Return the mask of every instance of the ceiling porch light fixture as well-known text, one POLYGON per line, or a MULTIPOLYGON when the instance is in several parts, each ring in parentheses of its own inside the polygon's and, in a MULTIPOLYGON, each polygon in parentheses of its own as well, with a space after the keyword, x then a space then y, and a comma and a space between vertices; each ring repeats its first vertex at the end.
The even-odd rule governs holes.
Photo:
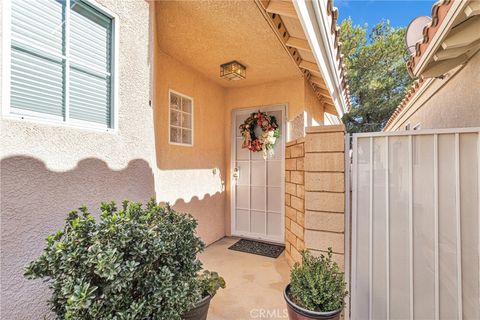
POLYGON ((231 80, 239 80, 246 79, 246 67, 238 62, 239 61, 234 60, 221 65, 220 68, 220 77, 224 79, 231 80))

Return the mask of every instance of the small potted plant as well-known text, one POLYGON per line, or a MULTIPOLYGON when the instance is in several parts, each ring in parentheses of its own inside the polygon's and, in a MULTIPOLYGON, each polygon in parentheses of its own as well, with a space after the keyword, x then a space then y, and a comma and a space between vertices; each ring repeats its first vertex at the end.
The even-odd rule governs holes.
POLYGON ((327 256, 323 255, 317 257, 313 256, 307 251, 302 251, 302 264, 295 264, 291 274, 291 281, 284 291, 284 297, 286 301, 290 320, 321 319, 339 319, 344 306, 344 300, 347 295, 346 286, 343 274, 336 263, 332 261, 332 249, 329 248, 327 256))
POLYGON ((207 318, 210 302, 213 297, 216 293, 219 288, 225 288, 225 282, 223 278, 219 276, 217 272, 211 272, 205 269, 203 273, 198 275, 196 279, 198 286, 198 293, 199 299, 195 304, 188 312, 183 315, 182 320, 206 320, 207 318))

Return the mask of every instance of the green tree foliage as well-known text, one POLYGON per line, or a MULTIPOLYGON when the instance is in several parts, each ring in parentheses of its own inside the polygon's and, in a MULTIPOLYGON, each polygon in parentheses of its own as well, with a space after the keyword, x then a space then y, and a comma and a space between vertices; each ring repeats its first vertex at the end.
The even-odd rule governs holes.
POLYGON ((343 116, 343 120, 349 133, 381 131, 392 113, 404 97, 407 88, 411 85, 412 81, 407 72, 406 63, 408 56, 404 41, 405 35, 405 28, 393 28, 388 20, 380 22, 372 28, 369 35, 367 35, 367 26, 353 25, 351 18, 341 22, 341 33, 342 51, 347 70, 352 104, 351 111, 343 116))

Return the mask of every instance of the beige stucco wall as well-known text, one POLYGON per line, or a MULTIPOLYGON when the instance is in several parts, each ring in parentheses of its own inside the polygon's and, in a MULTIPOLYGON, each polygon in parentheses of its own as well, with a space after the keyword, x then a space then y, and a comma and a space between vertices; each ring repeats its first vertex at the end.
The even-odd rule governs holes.
POLYGON ((46 236, 62 227, 68 211, 85 203, 93 211, 97 211, 101 201, 129 199, 139 201, 145 201, 155 194, 153 167, 155 169, 153 120, 149 100, 150 67, 149 62, 149 4, 143 0, 133 1, 96 0, 119 16, 120 32, 119 119, 117 132, 110 133, 21 120, 11 120, 2 115, 1 124, 0 175, 1 183, 1 319, 41 319, 48 313, 47 300, 50 294, 46 284, 41 281, 31 281, 23 278, 23 269, 26 264, 38 256, 44 246, 46 236))
POLYGON ((449 128, 476 127, 480 127, 480 51, 460 70, 451 76, 447 75, 446 79, 435 79, 431 86, 386 130, 390 131, 403 130, 408 123, 412 128, 419 123, 422 129, 449 128))
POLYGON ((169 201, 177 209, 191 213, 199 222, 198 233, 207 244, 219 239, 225 235, 225 194, 224 190, 225 168, 225 137, 223 130, 225 119, 224 99, 225 90, 196 71, 162 52, 160 47, 156 49, 155 104, 155 141, 157 152, 158 178, 158 200, 163 201, 169 201), (169 93, 170 89, 193 98, 194 128, 193 146, 181 146, 169 144, 169 93))
POLYGON ((288 119, 292 118, 299 113, 303 111, 304 105, 304 81, 302 77, 296 77, 288 79, 282 79, 255 86, 250 86, 234 88, 228 88, 226 94, 225 105, 228 113, 233 109, 240 108, 249 108, 275 104, 288 104, 288 119))
POLYGON ((305 109, 307 116, 311 119, 308 119, 307 125, 310 126, 317 124, 324 124, 324 108, 319 100, 316 96, 311 85, 308 81, 304 81, 304 85, 305 89, 304 88, 305 109))

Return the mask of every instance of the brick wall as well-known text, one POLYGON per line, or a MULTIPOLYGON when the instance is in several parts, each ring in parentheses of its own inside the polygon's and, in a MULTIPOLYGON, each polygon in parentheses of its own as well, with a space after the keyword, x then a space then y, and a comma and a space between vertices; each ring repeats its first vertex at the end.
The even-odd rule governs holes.
POLYGON ((301 260, 299 252, 306 247, 314 254, 326 253, 330 246, 334 253, 334 258, 343 269, 344 263, 344 183, 344 125, 338 125, 334 126, 321 126, 307 128, 305 138, 295 140, 287 144, 285 165, 286 171, 286 220, 286 256, 290 265, 301 260))
POLYGON ((285 215, 285 231, 286 257, 290 267, 296 262, 301 261, 301 257, 299 252, 305 248, 304 239, 305 198, 304 185, 304 171, 305 139, 301 138, 293 141, 286 144, 285 165, 286 174, 285 179, 285 215))
POLYGON ((317 254, 326 253, 331 246, 334 253, 334 258, 343 269, 344 263, 344 211, 345 197, 344 190, 345 184, 344 167, 345 163, 344 150, 344 125, 339 125, 307 128, 305 142, 305 245, 312 253, 317 254))

